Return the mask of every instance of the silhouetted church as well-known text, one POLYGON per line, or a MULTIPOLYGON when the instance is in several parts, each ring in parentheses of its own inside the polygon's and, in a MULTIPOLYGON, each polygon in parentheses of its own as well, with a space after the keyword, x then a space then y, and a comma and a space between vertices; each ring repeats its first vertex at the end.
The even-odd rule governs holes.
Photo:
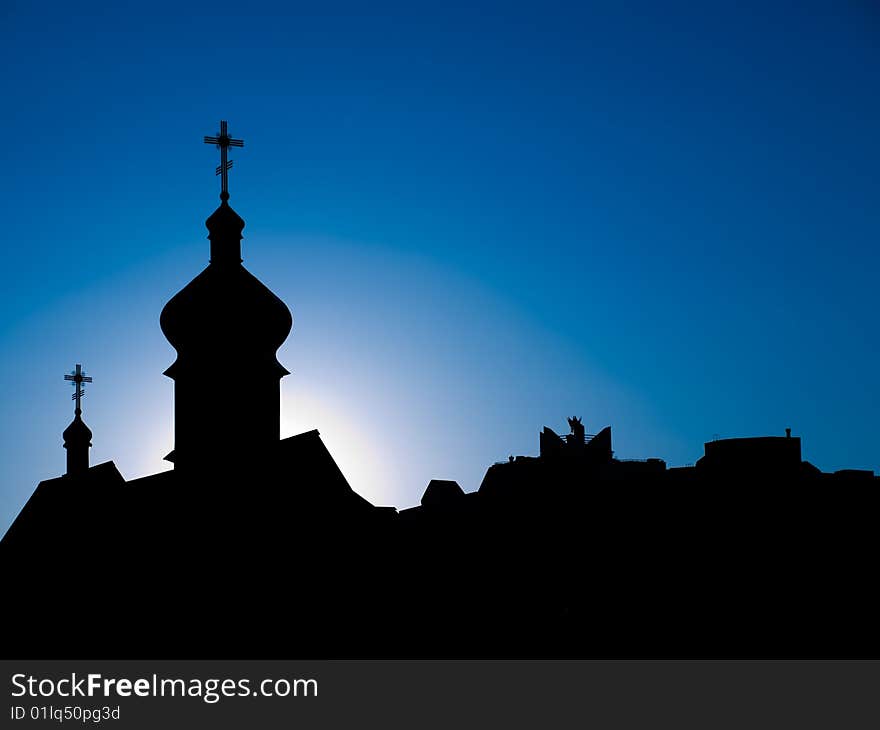
POLYGON ((221 149, 221 204, 207 220, 211 261, 162 311, 159 324, 178 356, 165 373, 175 382, 173 470, 126 482, 112 462, 88 467, 92 434, 82 420, 80 396, 87 378, 78 365, 73 375, 76 417, 63 434, 68 466, 65 476, 41 482, 0 544, 0 568, 5 588, 6 652, 9 656, 304 657, 333 656, 877 656, 873 583, 878 479, 870 472, 823 473, 802 460, 800 438, 787 436, 710 441, 696 466, 670 470, 662 460, 622 461, 614 458, 610 427, 589 436, 579 418, 571 418, 566 438, 544 428, 537 457, 521 456, 491 466, 477 492, 465 493, 456 482, 434 480, 415 509, 376 507, 353 491, 315 431, 279 440, 280 379, 288 374, 275 355, 293 327, 288 306, 244 268, 240 251, 244 222, 228 204, 226 149, 242 144, 228 135, 225 121, 218 136, 205 139, 221 149), (247 388, 237 398, 221 398, 230 366, 247 388))

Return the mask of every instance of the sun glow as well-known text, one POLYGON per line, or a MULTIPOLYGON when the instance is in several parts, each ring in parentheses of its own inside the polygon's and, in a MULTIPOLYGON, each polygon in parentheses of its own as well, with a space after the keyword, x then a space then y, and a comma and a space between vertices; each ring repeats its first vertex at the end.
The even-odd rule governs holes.
POLYGON ((282 398, 281 439, 314 429, 318 430, 324 443, 353 489, 358 493, 376 505, 394 506, 395 500, 388 487, 387 468, 379 457, 379 453, 370 439, 370 423, 366 416, 334 400, 331 395, 324 393, 285 392, 282 398))

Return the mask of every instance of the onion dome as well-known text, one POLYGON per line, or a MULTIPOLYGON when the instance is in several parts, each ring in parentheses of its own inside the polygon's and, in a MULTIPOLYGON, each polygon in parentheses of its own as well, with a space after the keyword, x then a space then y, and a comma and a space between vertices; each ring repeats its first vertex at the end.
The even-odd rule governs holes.
POLYGON ((72 422, 63 432, 64 448, 74 448, 83 446, 90 447, 91 445, 92 432, 82 420, 78 413, 72 422))
POLYGON ((285 303, 242 266, 240 241, 244 222, 225 200, 206 221, 211 243, 210 264, 168 302, 161 313, 160 324, 163 332, 178 354, 178 360, 166 371, 166 375, 176 379, 184 369, 200 368, 207 362, 217 368, 230 357, 245 358, 252 364, 262 363, 280 377, 289 373, 277 361, 275 354, 292 329, 292 316, 285 303))
POLYGON ((67 475, 75 476, 85 473, 89 468, 89 450, 91 446, 92 432, 82 420, 80 409, 76 409, 74 419, 68 427, 63 432, 63 445, 67 452, 67 475))

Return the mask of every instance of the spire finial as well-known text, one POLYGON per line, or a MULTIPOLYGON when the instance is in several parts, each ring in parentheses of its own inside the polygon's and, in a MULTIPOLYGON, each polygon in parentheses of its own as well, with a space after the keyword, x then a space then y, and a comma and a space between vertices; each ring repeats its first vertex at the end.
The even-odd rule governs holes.
POLYGON ((71 398, 75 401, 75 416, 80 416, 82 412, 81 407, 81 400, 85 393, 84 391, 83 384, 92 382, 92 377, 86 376, 85 372, 82 368, 81 364, 76 364, 75 369, 69 374, 65 374, 64 379, 73 383, 75 391, 71 398))
POLYGON ((74 475, 83 473, 89 469, 89 452, 92 434, 81 418, 81 400, 84 395, 83 384, 92 382, 92 378, 86 375, 80 364, 76 364, 75 370, 64 376, 64 380, 71 381, 75 389, 72 399, 75 400, 75 413, 74 420, 63 433, 64 447, 67 451, 67 474, 74 475))
POLYGON ((232 168, 233 164, 232 160, 227 160, 227 151, 230 146, 235 147, 243 147, 243 140, 231 138, 228 132, 227 125, 227 121, 221 119, 220 126, 220 131, 217 136, 204 136, 204 143, 216 145, 220 149, 221 163, 216 169, 215 174, 221 176, 221 189, 220 198, 224 203, 229 199, 228 186, 228 170, 232 168))

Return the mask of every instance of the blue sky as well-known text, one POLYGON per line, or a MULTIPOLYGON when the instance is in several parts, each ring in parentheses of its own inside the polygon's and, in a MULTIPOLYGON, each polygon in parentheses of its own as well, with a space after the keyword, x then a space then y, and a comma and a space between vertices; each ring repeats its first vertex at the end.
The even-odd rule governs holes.
MULTIPOLYGON (((590 432, 611 424, 618 457, 660 456, 673 465, 695 462, 711 437, 780 434, 787 425, 803 438, 804 456, 825 471, 848 467, 880 470, 877 312, 878 233, 880 14, 868 3, 717 4, 597 3, 255 3, 4 3, 0 9, 4 263, 0 273, 0 350, 6 374, 0 435, 0 530, 5 530, 39 481, 65 471, 60 435, 73 413, 64 373, 80 361, 95 379, 83 405, 94 436, 93 463, 113 459, 128 479, 167 467, 160 458, 172 448, 172 383, 160 373, 175 359, 157 324, 163 303, 208 263, 204 221, 217 204, 216 151, 200 141, 224 118, 247 145, 232 155, 231 203, 245 220, 244 264, 288 303, 295 325, 278 358, 291 372, 281 391, 284 435, 318 427, 355 489, 378 504, 415 505, 430 478, 451 478, 474 490, 489 464, 512 453, 535 453, 542 425, 565 431, 565 416, 582 415, 590 432)), ((231 373, 230 392, 247 392, 231 373)))

